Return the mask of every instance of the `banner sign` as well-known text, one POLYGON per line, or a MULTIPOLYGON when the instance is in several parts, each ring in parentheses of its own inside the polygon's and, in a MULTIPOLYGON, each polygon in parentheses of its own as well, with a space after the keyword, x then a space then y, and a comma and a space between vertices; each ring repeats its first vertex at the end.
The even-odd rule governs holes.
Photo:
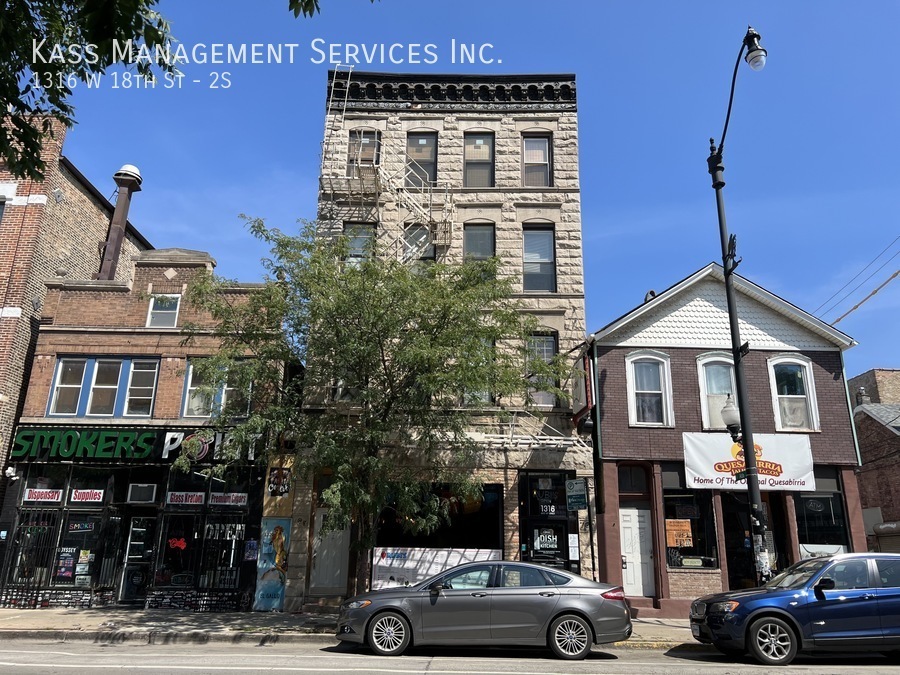
POLYGON ((89 489, 80 489, 72 488, 70 495, 69 503, 102 503, 105 490, 89 489))
POLYGON ((44 462, 141 463, 168 463, 174 461, 185 442, 190 441, 197 446, 192 459, 196 462, 212 462, 216 451, 226 440, 225 435, 212 429, 198 428, 181 429, 146 427, 101 428, 60 426, 56 427, 19 427, 16 432, 9 462, 44 462))
POLYGON ((372 590, 389 587, 414 585, 449 568, 463 563, 487 560, 501 560, 503 551, 498 549, 460 549, 438 548, 389 548, 377 547, 373 549, 372 582, 372 590))
MULTIPOLYGON (((690 489, 747 490, 746 479, 736 475, 745 471, 743 448, 726 434, 690 433, 685 432, 683 436, 686 486, 690 489)), ((815 491, 811 449, 808 435, 756 434, 754 440, 760 490, 779 491, 815 491)))
POLYGON ((230 493, 211 493, 209 504, 212 506, 246 506, 248 502, 248 493, 241 493, 234 492, 230 493))
POLYGON ((254 611, 283 611, 288 555, 292 522, 291 518, 273 518, 263 517, 261 524, 262 533, 257 562, 257 581, 253 607, 254 611))
POLYGON ((29 488, 25 490, 23 501, 40 502, 60 502, 62 499, 63 489, 41 489, 29 488))
POLYGON ((203 505, 205 501, 205 492, 192 492, 182 491, 180 492, 167 492, 166 503, 173 505, 203 505))

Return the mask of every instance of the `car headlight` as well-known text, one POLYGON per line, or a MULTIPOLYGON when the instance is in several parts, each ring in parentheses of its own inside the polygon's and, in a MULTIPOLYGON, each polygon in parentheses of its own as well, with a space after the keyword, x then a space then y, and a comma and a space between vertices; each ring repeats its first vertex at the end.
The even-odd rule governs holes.
POLYGON ((724 601, 710 604, 709 613, 711 614, 730 613, 737 609, 740 603, 736 601, 724 601))
POLYGON ((346 609, 357 609, 364 608, 372 604, 370 600, 357 600, 345 603, 343 606, 346 609))

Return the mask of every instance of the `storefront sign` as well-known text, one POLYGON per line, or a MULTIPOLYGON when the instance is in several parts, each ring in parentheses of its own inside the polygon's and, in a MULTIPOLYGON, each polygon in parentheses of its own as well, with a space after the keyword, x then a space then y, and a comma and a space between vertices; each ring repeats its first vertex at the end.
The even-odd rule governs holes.
POLYGON ((693 546, 691 525, 690 520, 684 519, 666 519, 665 523, 666 539, 666 546, 680 548, 693 546))
POLYGON ((205 502, 205 492, 167 492, 166 504, 179 505, 203 505, 205 502))
POLYGON ((23 501, 40 502, 60 502, 62 499, 62 489, 41 489, 29 488, 25 490, 23 501))
POLYGON ((82 461, 115 463, 132 462, 172 462, 178 456, 184 444, 190 442, 193 462, 210 462, 214 457, 216 451, 226 440, 224 434, 210 429, 132 428, 37 427, 20 427, 16 432, 10 457, 10 462, 78 462, 82 461))
POLYGON ((246 506, 248 502, 248 493, 211 493, 209 504, 215 506, 246 506))
MULTIPOLYGON (((746 479, 739 480, 736 475, 745 470, 743 448, 726 434, 683 433, 686 484, 689 489, 747 490, 746 479)), ((755 451, 760 489, 774 491, 815 491, 815 483, 809 436, 803 435, 756 434, 754 438, 755 451)))
POLYGON ((583 478, 566 480, 566 489, 567 511, 576 511, 588 508, 587 499, 587 494, 585 481, 583 478))
POLYGON ((70 495, 70 503, 103 503, 104 490, 86 489, 76 489, 72 488, 70 495))
POLYGON ((377 547, 373 549, 372 580, 372 590, 390 587, 413 585, 456 565, 471 562, 502 559, 502 550, 496 549, 407 548, 383 548, 377 547))

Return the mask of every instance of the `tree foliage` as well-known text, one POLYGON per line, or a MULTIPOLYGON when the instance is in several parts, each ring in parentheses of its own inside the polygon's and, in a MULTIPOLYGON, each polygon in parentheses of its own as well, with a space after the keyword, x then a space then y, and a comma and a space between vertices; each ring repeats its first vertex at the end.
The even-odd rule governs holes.
MULTIPOLYGON (((70 100, 74 87, 117 63, 127 63, 142 77, 151 78, 164 72, 176 72, 176 65, 156 57, 155 47, 170 44, 173 40, 168 21, 156 10, 160 0, 0 0, 0 109, 6 113, 6 119, 0 126, 0 159, 15 176, 42 180, 46 166, 40 152, 44 136, 52 134, 51 118, 59 119, 67 126, 74 124, 74 109, 70 100), (142 47, 149 48, 150 58, 124 57, 122 47, 130 41, 136 56, 142 47)), ((288 8, 294 15, 310 17, 320 11, 320 0, 288 0, 288 8)))
MULTIPOLYGON (((229 432, 236 448, 262 438, 268 454, 293 453, 295 472, 309 479, 327 470, 332 480, 321 496, 329 511, 328 528, 351 526, 356 554, 373 545, 378 517, 388 508, 412 532, 430 532, 447 517, 452 501, 434 496, 433 484, 450 485, 450 493, 463 500, 481 492, 471 470, 479 464, 479 447, 468 434, 476 411, 485 407, 485 393, 492 395, 491 409, 529 403, 530 390, 556 390, 562 360, 547 363, 528 354, 528 338, 539 326, 512 298, 511 281, 498 275, 498 260, 450 265, 435 263, 403 264, 373 249, 365 260, 348 262, 346 241, 319 237, 310 223, 295 237, 251 220, 251 231, 271 246, 272 256, 264 262, 269 277, 246 301, 236 302, 227 282, 209 276, 192 286, 188 301, 213 313, 222 350, 202 364, 214 389, 227 379, 254 387, 254 406, 248 419, 229 432), (284 378, 286 364, 304 364, 303 378, 284 378)), ((360 555, 355 571, 358 584, 368 577, 367 559, 360 555)))

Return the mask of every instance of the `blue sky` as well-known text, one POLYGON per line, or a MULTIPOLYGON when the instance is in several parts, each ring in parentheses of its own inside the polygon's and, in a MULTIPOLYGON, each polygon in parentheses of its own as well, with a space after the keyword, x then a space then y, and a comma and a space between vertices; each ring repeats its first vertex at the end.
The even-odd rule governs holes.
MULTIPOLYGON (((314 64, 313 39, 330 44, 435 44, 437 64, 361 64, 360 69, 412 72, 577 73, 588 329, 593 331, 640 303, 648 289, 662 290, 720 256, 714 197, 706 167, 709 137, 721 135, 733 65, 748 23, 759 31, 770 58, 764 71, 754 73, 742 63, 725 154, 725 196, 729 229, 737 235, 742 275, 812 313, 885 249, 889 250, 821 309, 820 317, 832 322, 900 268, 900 216, 900 90, 895 61, 900 2, 856 3, 829 0, 751 3, 583 0, 380 0, 321 0, 324 11, 313 19, 293 19, 284 0, 163 0, 161 7, 181 43, 298 43, 293 65, 182 65, 185 77, 181 88, 119 89, 109 73, 96 89, 76 87, 77 126, 69 132, 64 152, 106 195, 113 192, 112 174, 125 162, 140 166, 145 188, 134 200, 130 218, 155 246, 205 249, 217 257, 220 275, 256 281, 265 250, 248 235, 238 213, 258 216, 285 229, 314 215, 328 63, 314 64), (450 63, 450 40, 494 47, 483 53, 503 63, 464 65, 450 63), (229 89, 213 88, 214 80, 228 71, 229 89), (824 311, 861 283, 861 287, 830 311, 824 311)), ((861 343, 844 354, 849 377, 875 367, 899 368, 900 280, 895 280, 836 326, 861 343)))

